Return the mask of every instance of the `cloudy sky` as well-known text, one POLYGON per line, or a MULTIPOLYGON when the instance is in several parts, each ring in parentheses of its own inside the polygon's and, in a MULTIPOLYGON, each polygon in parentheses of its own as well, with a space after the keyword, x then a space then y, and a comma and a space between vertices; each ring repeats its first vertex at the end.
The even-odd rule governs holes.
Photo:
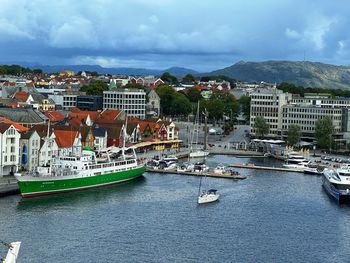
POLYGON ((0 63, 33 62, 50 65, 67 64, 96 64, 106 67, 138 67, 162 69, 172 66, 181 66, 203 71, 216 69, 228 66, 240 60, 251 61, 276 60, 303 60, 318 61, 328 63, 346 65, 350 64, 350 1, 344 0, 331 1, 327 0, 252 0, 248 1, 234 0, 60 0, 0 0, 0 63))

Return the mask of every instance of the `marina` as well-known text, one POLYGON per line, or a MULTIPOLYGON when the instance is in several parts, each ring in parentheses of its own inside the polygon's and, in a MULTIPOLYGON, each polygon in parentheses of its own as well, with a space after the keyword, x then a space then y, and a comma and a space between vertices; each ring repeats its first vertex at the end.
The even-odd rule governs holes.
MULTIPOLYGON (((322 187, 322 176, 310 176, 288 172, 263 170, 239 169, 242 175, 247 176, 247 180, 225 180, 208 176, 205 181, 205 189, 217 189, 220 194, 219 202, 197 205, 199 176, 180 176, 176 174, 146 172, 143 177, 127 183, 88 190, 22 200, 18 194, 0 198, 0 233, 3 240, 21 240, 22 244, 18 262, 80 262, 82 257, 87 262, 140 262, 164 262, 217 262, 218 258, 223 262, 256 262, 257 257, 260 262, 334 262, 334 256, 329 253, 329 243, 342 245, 337 247, 337 260, 346 262, 349 256, 350 241, 346 238, 349 234, 350 225, 349 220, 350 210, 348 205, 338 205, 322 187), (200 236, 204 237, 200 242, 196 242, 200 236)), ((242 159, 224 155, 222 156, 209 156, 207 162, 209 166, 216 167, 221 163, 225 164, 241 162, 267 166, 267 161, 273 165, 273 160, 248 158, 242 159)), ((5 256, 7 251, 3 250, 0 254, 5 256)))
POLYGON ((168 170, 156 169, 146 168, 146 171, 151 173, 170 174, 184 175, 191 176, 203 177, 204 176, 218 178, 231 179, 235 179, 237 180, 242 179, 246 179, 247 177, 243 175, 238 174, 234 175, 224 174, 220 174, 208 172, 201 173, 195 172, 188 172, 172 170, 168 170))

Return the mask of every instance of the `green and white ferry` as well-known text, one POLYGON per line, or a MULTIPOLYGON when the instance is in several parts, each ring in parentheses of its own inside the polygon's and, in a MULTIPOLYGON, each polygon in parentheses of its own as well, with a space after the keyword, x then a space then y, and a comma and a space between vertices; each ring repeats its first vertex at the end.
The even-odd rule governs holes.
POLYGON ((18 173, 15 174, 22 197, 29 197, 81 190, 105 186, 128 181, 141 176, 145 171, 145 165, 138 162, 134 148, 131 155, 126 155, 123 148, 121 157, 113 159, 109 153, 103 161, 98 161, 95 152, 90 150, 83 150, 80 157, 72 156, 67 156, 55 158, 49 166, 39 167, 35 173, 26 173, 22 174, 18 173))

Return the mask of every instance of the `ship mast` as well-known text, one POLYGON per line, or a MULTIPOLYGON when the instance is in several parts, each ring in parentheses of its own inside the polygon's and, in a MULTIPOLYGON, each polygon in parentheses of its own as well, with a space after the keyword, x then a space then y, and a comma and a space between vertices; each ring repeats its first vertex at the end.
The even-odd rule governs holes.
POLYGON ((123 135, 122 150, 122 156, 125 161, 125 146, 126 142, 127 126, 127 118, 128 118, 126 114, 126 119, 125 124, 123 128, 123 135))
POLYGON ((50 120, 49 118, 48 124, 47 133, 45 141, 46 146, 45 149, 45 159, 44 166, 46 167, 48 163, 48 145, 49 141, 50 125, 50 120))

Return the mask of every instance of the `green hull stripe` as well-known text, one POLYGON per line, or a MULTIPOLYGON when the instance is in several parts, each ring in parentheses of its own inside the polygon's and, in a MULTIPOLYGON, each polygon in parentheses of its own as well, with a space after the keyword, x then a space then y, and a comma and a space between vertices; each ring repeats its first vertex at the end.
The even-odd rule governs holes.
POLYGON ((70 191, 107 185, 130 180, 140 176, 145 172, 145 167, 141 167, 125 171, 121 171, 113 173, 87 177, 70 179, 64 180, 54 180, 32 181, 17 181, 22 195, 24 196, 28 195, 28 196, 44 194, 48 194, 56 192, 65 191, 70 191))

